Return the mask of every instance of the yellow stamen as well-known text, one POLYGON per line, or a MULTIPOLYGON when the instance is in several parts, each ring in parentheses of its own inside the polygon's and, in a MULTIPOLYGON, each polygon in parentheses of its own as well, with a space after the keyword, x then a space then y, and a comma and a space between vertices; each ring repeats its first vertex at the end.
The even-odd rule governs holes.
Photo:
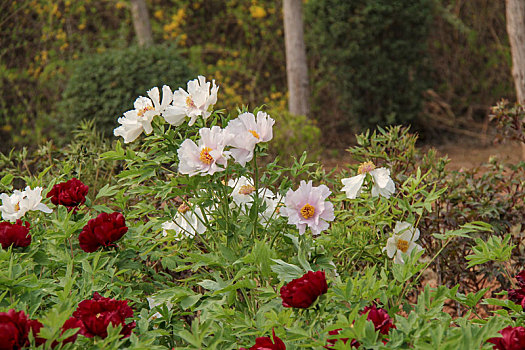
POLYGON ((210 164, 212 163, 214 159, 213 158, 209 153, 212 149, 208 147, 204 147, 201 151, 200 153, 200 157, 199 157, 202 162, 209 165, 210 164))
POLYGON ((314 216, 315 210, 315 208, 311 205, 307 203, 302 207, 300 211, 302 216, 306 219, 308 219, 314 216))
POLYGON ((251 185, 247 184, 249 185, 245 185, 241 186, 240 191, 239 189, 239 194, 248 195, 254 192, 255 191, 255 187, 251 185))
POLYGON ((406 253, 408 249, 409 245, 409 242, 401 239, 400 238, 397 242, 397 249, 403 251, 401 252, 406 253))
POLYGON ((194 102, 190 96, 189 95, 186 99, 186 104, 187 106, 192 108, 196 108, 196 106, 194 102))
POLYGON ((249 130, 249 131, 255 138, 260 139, 260 137, 256 131, 254 130, 249 130))
POLYGON ((358 174, 362 174, 367 173, 375 169, 377 167, 370 161, 366 162, 365 162, 359 165, 358 170, 358 174))
POLYGON ((139 117, 143 117, 146 111, 152 110, 155 108, 152 106, 147 106, 142 109, 137 112, 139 113, 137 113, 139 117))
POLYGON ((19 211, 20 209, 20 207, 19 202, 17 202, 14 207, 15 211, 19 211))
POLYGON ((183 214, 187 212, 189 209, 190 211, 190 207, 184 203, 182 204, 178 207, 178 212, 182 213, 183 214))

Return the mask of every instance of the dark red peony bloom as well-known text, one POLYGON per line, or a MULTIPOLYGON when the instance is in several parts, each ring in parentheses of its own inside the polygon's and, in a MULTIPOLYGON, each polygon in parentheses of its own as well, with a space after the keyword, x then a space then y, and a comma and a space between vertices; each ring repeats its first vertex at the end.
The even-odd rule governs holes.
POLYGON ((496 350, 525 350, 525 327, 513 327, 509 326, 499 331, 502 336, 501 338, 491 338, 486 341, 493 344, 494 344, 493 349, 496 350))
POLYGON ((21 220, 18 220, 13 224, 9 222, 0 222, 0 244, 4 250, 5 249, 12 245, 15 247, 27 247, 31 242, 31 236, 29 233, 30 224, 26 221, 24 226, 21 220))
MULTIPOLYGON (((329 349, 333 349, 332 346, 333 346, 337 343, 336 342, 340 340, 345 344, 348 342, 349 338, 339 338, 337 339, 328 339, 327 341, 328 345, 323 348, 329 349)), ((328 332, 330 336, 331 335, 338 335, 342 329, 340 328, 328 332)), ((355 340, 352 340, 351 345, 354 346, 354 344, 355 340)))
POLYGON ((307 308, 321 295, 327 292, 328 289, 324 271, 319 271, 315 272, 309 271, 300 278, 296 279, 281 287, 280 292, 283 306, 286 307, 307 308))
MULTIPOLYGON (((365 307, 363 311, 360 312, 360 315, 367 314, 367 320, 372 321, 375 327, 375 330, 385 335, 389 333, 390 329, 394 328, 395 330, 396 326, 392 322, 392 320, 386 311, 382 308, 378 308, 374 305, 365 307)), ((328 339, 326 349, 331 349, 339 339, 346 344, 350 338, 340 338, 338 339, 328 339)), ((361 344, 353 338, 350 343, 352 347, 358 348, 361 344)), ((335 335, 339 334, 342 329, 338 329, 331 331, 329 331, 329 335, 335 335)), ((386 344, 385 340, 382 342, 386 344)))
MULTIPOLYGON (((67 321, 66 320, 61 328, 61 335, 65 333, 67 330, 72 329, 79 328, 75 334, 67 338, 61 342, 62 344, 71 343, 75 342, 82 326, 82 322, 78 319, 74 317, 70 317, 67 321)), ((54 349, 59 343, 60 342, 55 341, 51 344, 54 349)))
POLYGON ((0 350, 20 349, 30 345, 29 336, 31 330, 37 346, 45 343, 45 339, 37 337, 37 335, 42 327, 42 324, 37 320, 32 320, 28 319, 24 311, 17 312, 12 309, 7 312, 0 313, 0 350))
MULTIPOLYGON (((247 350, 286 350, 286 346, 280 338, 276 336, 274 330, 272 330, 273 338, 273 343, 271 338, 269 337, 260 337, 256 338, 256 343, 251 347, 247 350)), ((239 350, 246 350, 248 349, 242 348, 239 350)))
POLYGON ((83 229, 79 236, 79 243, 81 248, 86 252, 93 252, 102 246, 115 246, 112 243, 118 240, 129 230, 125 224, 124 216, 120 213, 114 212, 110 214, 106 213, 101 213, 94 219, 89 220, 87 224, 83 229))
POLYGON ((99 293, 95 292, 92 300, 85 300, 79 303, 77 309, 72 315, 81 322, 80 334, 90 338, 97 336, 103 338, 107 338, 107 328, 110 323, 114 326, 122 325, 121 335, 125 338, 130 336, 132 331, 135 326, 135 322, 125 323, 126 319, 133 316, 133 310, 127 305, 128 301, 123 301, 102 297, 99 293))
POLYGON ((518 282, 518 284, 519 288, 515 289, 510 289, 506 292, 508 292, 508 297, 509 299, 517 304, 520 304, 525 311, 525 270, 522 270, 519 274, 515 276, 515 277, 518 282))
POLYGON ((390 329, 396 328, 387 312, 383 308, 378 308, 374 305, 368 306, 360 313, 364 314, 368 313, 367 320, 372 321, 375 327, 375 330, 380 332, 380 333, 385 335, 389 333, 390 329))
POLYGON ((73 210, 77 210, 79 206, 85 203, 89 187, 76 178, 71 179, 71 180, 54 185, 47 195, 48 198, 51 197, 51 202, 56 205, 62 205, 68 208, 69 211, 73 210))
POLYGON ((518 282, 519 286, 524 287, 525 287, 525 270, 522 270, 519 274, 515 276, 515 277, 518 282))

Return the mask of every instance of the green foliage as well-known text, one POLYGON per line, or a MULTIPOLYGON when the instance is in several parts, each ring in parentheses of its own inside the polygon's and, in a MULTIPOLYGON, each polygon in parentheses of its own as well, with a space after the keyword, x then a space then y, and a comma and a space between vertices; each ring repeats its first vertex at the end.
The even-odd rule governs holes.
POLYGON ((185 60, 179 55, 179 51, 176 47, 164 46, 152 46, 147 48, 132 47, 121 50, 110 50, 103 53, 87 57, 75 63, 74 69, 65 91, 61 109, 65 112, 64 119, 70 125, 81 119, 93 118, 105 133, 108 136, 117 125, 117 120, 124 112, 133 108, 132 101, 156 85, 160 90, 163 84, 173 87, 184 86, 187 80, 194 78, 185 60))
MULTIPOLYGON (((421 111, 422 94, 429 84, 425 74, 428 69, 426 57, 426 43, 429 26, 432 15, 432 1, 428 0, 405 1, 377 0, 342 1, 332 0, 321 0, 306 3, 307 43, 315 60, 315 78, 321 80, 323 85, 329 83, 336 92, 338 109, 345 117, 347 124, 369 127, 380 125, 407 123, 414 120, 421 111)), ((325 93, 313 97, 322 104, 325 93)))
POLYGON ((279 127, 274 128, 274 135, 273 140, 269 147, 269 152, 274 156, 279 156, 282 164, 290 164, 293 156, 298 159, 306 151, 308 151, 308 161, 316 161, 322 152, 321 139, 321 131, 314 120, 307 118, 306 116, 294 115, 285 110, 277 108, 273 108, 267 111, 270 116, 275 119, 276 123, 279 127))
POLYGON ((512 250, 516 247, 510 244, 511 235, 507 235, 503 240, 499 236, 490 237, 486 242, 480 239, 476 239, 476 246, 472 247, 474 253, 465 257, 469 262, 468 267, 470 267, 492 261, 501 262, 505 262, 510 259, 512 250))

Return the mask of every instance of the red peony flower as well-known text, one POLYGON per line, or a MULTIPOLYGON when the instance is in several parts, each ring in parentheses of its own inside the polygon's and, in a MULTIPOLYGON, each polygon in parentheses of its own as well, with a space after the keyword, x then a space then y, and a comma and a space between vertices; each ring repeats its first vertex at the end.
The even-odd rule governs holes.
POLYGON ((122 325, 122 329, 120 334, 125 338, 130 336, 132 331, 135 326, 135 322, 125 323, 126 319, 133 316, 133 310, 127 305, 128 301, 123 301, 102 297, 99 293, 95 292, 92 300, 85 300, 79 303, 77 309, 72 315, 81 322, 80 334, 90 338, 97 336, 103 338, 107 338, 107 328, 110 323, 114 326, 122 325))
POLYGON ((129 230, 125 224, 124 216, 120 213, 114 212, 110 214, 104 213, 99 214, 95 219, 89 220, 87 224, 83 229, 79 236, 79 243, 81 248, 86 252, 93 252, 102 246, 115 246, 112 243, 118 240, 129 230))
MULTIPOLYGON (((271 338, 269 337, 260 337, 256 338, 256 342, 253 346, 248 349, 251 350, 286 350, 286 347, 284 343, 280 338, 276 336, 274 330, 272 330, 273 338, 273 343, 271 338)), ((246 348, 242 348, 239 350, 247 350, 246 348)))
POLYGON ((513 327, 509 326, 499 331, 502 336, 501 338, 496 338, 496 337, 488 339, 487 342, 494 344, 493 349, 496 350, 525 350, 525 327, 513 327))
POLYGON ((390 329, 396 328, 387 312, 383 308, 378 308, 374 305, 368 306, 360 313, 363 314, 368 313, 367 320, 372 321, 375 327, 375 330, 380 332, 382 334, 388 334, 390 329))
MULTIPOLYGON (((74 317, 70 317, 67 321, 66 320, 61 328, 61 335, 65 333, 67 330, 72 329, 79 328, 75 334, 67 338, 61 342, 62 344, 71 343, 75 342, 82 326, 82 322, 78 319, 74 317)), ((55 341, 51 344, 54 349, 59 343, 60 342, 55 341)))
MULTIPOLYGON (((396 328, 387 312, 383 308, 378 308, 374 305, 365 307, 363 311, 360 312, 361 315, 367 314, 367 320, 372 321, 375 327, 375 330, 385 335, 389 333, 390 329, 396 328)), ((333 349, 332 347, 339 340, 346 344, 350 338, 340 338, 338 339, 328 339, 326 349, 333 349)), ((353 338, 351 341, 351 347, 359 348, 360 343, 353 338)), ((329 335, 335 335, 339 334, 342 329, 338 329, 331 331, 329 331, 329 335)), ((386 344, 385 340, 382 342, 386 344)))
MULTIPOLYGON (((348 342, 349 338, 340 338, 338 339, 327 339, 327 346, 324 346, 324 348, 329 349, 333 349, 332 346, 333 346, 337 343, 336 342, 340 340, 345 344, 348 342)), ((328 332, 330 336, 331 335, 338 335, 342 329, 340 328, 328 332)), ((351 345, 353 346, 355 341, 356 340, 352 340, 351 345)))
POLYGON ((12 309, 7 312, 0 313, 0 350, 20 349, 30 345, 29 336, 31 330, 37 346, 44 343, 45 339, 37 337, 37 335, 40 331, 42 324, 37 320, 32 320, 28 319, 24 311, 17 312, 12 309))
POLYGON ((12 245, 15 247, 27 247, 31 242, 31 236, 29 233, 29 229, 30 225, 26 220, 24 227, 21 220, 18 220, 13 224, 9 222, 0 222, 0 244, 4 250, 5 249, 12 245))
POLYGON ((56 205, 62 205, 67 207, 69 211, 73 210, 77 211, 79 206, 85 203, 89 187, 76 178, 71 179, 71 180, 54 185, 52 189, 48 192, 47 197, 51 197, 51 202, 56 205))
POLYGON ((520 304, 525 311, 525 270, 522 270, 519 274, 515 276, 516 279, 520 288, 507 290, 509 299, 517 304, 520 304))
POLYGON ((328 289, 324 270, 315 272, 309 271, 300 278, 296 279, 281 287, 280 292, 283 306, 286 307, 307 308, 321 295, 327 292, 328 289))
POLYGON ((519 274, 515 276, 515 277, 518 282, 519 286, 524 287, 525 287, 525 270, 522 270, 519 274))

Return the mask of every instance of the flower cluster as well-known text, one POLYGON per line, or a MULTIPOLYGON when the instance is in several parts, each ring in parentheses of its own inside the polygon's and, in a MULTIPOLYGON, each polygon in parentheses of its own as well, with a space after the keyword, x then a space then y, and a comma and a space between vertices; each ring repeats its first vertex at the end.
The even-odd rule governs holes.
POLYGON ((197 144, 192 140, 188 139, 184 140, 178 151, 179 161, 179 173, 191 176, 198 175, 211 175, 216 172, 225 170, 229 157, 233 157, 235 161, 243 166, 252 159, 255 145, 261 142, 266 142, 271 140, 273 135, 272 128, 275 121, 263 112, 258 112, 257 118, 251 113, 243 113, 237 118, 229 122, 226 128, 222 129, 218 125, 211 128, 201 128, 199 131, 200 138, 197 144))
POLYGON ((124 117, 119 118, 117 123, 122 124, 114 130, 114 135, 123 137, 125 143, 132 142, 138 138, 142 132, 149 134, 153 131, 152 125, 152 121, 155 116, 162 116, 166 122, 172 125, 177 126, 182 124, 187 116, 190 118, 189 126, 193 125, 199 115, 206 119, 210 116, 209 108, 216 103, 218 88, 213 80, 210 93, 210 84, 203 76, 199 76, 198 79, 188 82, 188 91, 186 92, 181 88, 174 93, 169 86, 164 85, 162 89, 162 102, 160 99, 160 93, 158 87, 153 88, 147 92, 148 97, 139 96, 134 103, 134 109, 124 113, 124 117))
POLYGON ((29 211, 39 210, 45 213, 52 213, 51 209, 41 202, 42 198, 42 187, 38 187, 31 189, 28 185, 24 191, 15 190, 11 196, 10 196, 5 193, 0 194, 0 198, 2 202, 0 209, 3 219, 8 221, 15 222, 22 217, 29 211))

